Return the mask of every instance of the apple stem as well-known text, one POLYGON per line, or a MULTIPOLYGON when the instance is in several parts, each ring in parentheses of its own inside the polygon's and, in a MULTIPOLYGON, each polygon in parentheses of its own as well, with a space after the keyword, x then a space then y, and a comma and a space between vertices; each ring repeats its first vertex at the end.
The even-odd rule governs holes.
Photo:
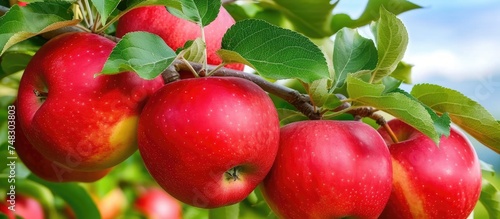
POLYGON ((86 11, 89 18, 88 21, 89 19, 90 26, 88 26, 89 29, 93 29, 94 23, 93 17, 92 10, 91 8, 88 0, 83 0, 85 4, 86 8, 87 9, 83 11, 86 11))
MULTIPOLYGON (((196 77, 200 77, 200 75, 199 75, 197 70, 195 70, 189 61, 188 61, 183 57, 180 58, 180 59, 186 66, 191 73, 196 77)), ((201 71, 204 69, 197 69, 201 71)))
POLYGON ((204 28, 202 24, 200 23, 201 32, 201 36, 202 40, 205 45, 205 47, 203 51, 204 60, 203 61, 202 72, 206 72, 205 73, 209 70, 207 68, 208 62, 208 56, 206 44, 206 40, 204 28))
POLYGON ((78 9, 75 14, 81 15, 87 27, 91 26, 90 25, 90 23, 87 18, 82 11, 86 11, 83 9, 85 9, 84 4, 83 6, 82 1, 79 0, 78 2, 77 0, 79 8, 78 9))
POLYGON ((394 143, 399 143, 399 141, 397 137, 393 131, 387 123, 386 121, 383 125, 382 125, 389 135, 394 143))
POLYGON ((356 108, 346 112, 353 115, 355 120, 359 121, 360 120, 364 117, 368 117, 372 119, 379 125, 383 127, 387 131, 391 138, 394 143, 398 143, 399 141, 397 137, 388 124, 384 117, 376 113, 377 109, 370 107, 359 107, 361 108, 356 108))

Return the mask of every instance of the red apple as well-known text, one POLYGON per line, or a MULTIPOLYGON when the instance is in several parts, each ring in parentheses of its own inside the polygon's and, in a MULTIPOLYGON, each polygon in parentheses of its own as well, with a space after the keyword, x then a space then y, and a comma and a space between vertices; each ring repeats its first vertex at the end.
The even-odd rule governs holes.
POLYGON ((111 52, 115 43, 99 35, 88 33, 69 33, 57 37, 51 40, 39 49, 28 65, 21 79, 18 96, 18 112, 20 124, 30 143, 46 157, 62 166, 79 171, 98 171, 107 169, 119 163, 131 155, 137 149, 136 135, 138 116, 144 104, 149 96, 163 85, 161 77, 149 81, 139 78, 135 73, 129 72, 108 76, 97 76, 111 52))
POLYGON ((134 203, 134 207, 143 214, 149 219, 182 219, 182 207, 178 200, 177 200, 171 196, 163 190, 159 188, 149 188, 136 199, 134 203))
MULTIPOLYGON (((145 31, 159 35, 166 43, 170 47, 175 51, 179 48, 183 47, 188 40, 193 40, 201 36, 201 31, 198 25, 189 21, 179 18, 170 14, 164 6, 148 6, 134 9, 129 12, 120 18, 117 25, 116 36, 121 37, 127 33, 135 31, 145 31)), ((228 12, 222 6, 218 15, 214 21, 204 28, 208 57, 208 64, 219 65, 222 61, 215 52, 221 48, 222 39, 225 33, 235 22, 228 12)), ((225 67, 237 70, 243 70, 244 64, 230 64, 225 67)))
POLYGON ((392 171, 389 152, 385 143, 375 129, 361 122, 324 120, 322 121, 306 121, 291 123, 281 128, 279 150, 274 164, 268 175, 264 180, 261 188, 265 199, 275 213, 281 218, 293 219, 322 218, 377 218, 381 213, 390 195, 392 182, 392 171))
POLYGON ((452 128, 449 137, 441 137, 439 147, 428 137, 412 127, 399 120, 391 120, 388 124, 397 136, 399 143, 393 143, 385 129, 379 129, 380 133, 387 143, 392 156, 393 176, 393 189, 388 204, 380 218, 401 218, 405 219, 416 218, 452 218, 456 219, 467 218, 474 208, 480 195, 482 177, 478 158, 471 144, 465 136, 456 129, 452 128))
POLYGON ((117 218, 122 214, 124 209, 125 209, 127 204, 126 199, 127 201, 125 194, 122 189, 118 188, 115 188, 109 192, 101 198, 95 198, 95 201, 101 215, 101 219, 113 219, 117 218))
POLYGON ((10 210, 9 207, 6 202, 2 202, 4 203, 0 203, 0 215, 2 215, 6 216, 7 219, 15 219, 15 216, 14 211, 10 210))
POLYGON ((8 219, 12 219, 16 218, 15 214, 16 215, 26 219, 45 219, 44 212, 42 205, 36 200, 30 197, 22 195, 17 195, 15 199, 15 205, 9 206, 6 206, 5 203, 0 203, 0 212, 7 216, 8 219), (8 208, 10 207, 14 210, 8 208))
POLYGON ((279 123, 276 110, 270 98, 260 87, 244 79, 228 77, 209 77, 206 78, 187 79, 167 84, 150 98, 141 115, 138 128, 139 150, 151 175, 173 197, 187 204, 204 208, 215 208, 240 202, 262 181, 272 165, 278 148, 279 138, 279 123))
POLYGON ((44 157, 40 152, 35 149, 27 139, 16 118, 16 122, 15 133, 15 140, 14 144, 17 154, 24 164, 32 173, 45 180, 53 182, 93 182, 98 180, 105 176, 110 170, 109 169, 93 172, 85 172, 73 170, 59 165, 56 163, 44 157))

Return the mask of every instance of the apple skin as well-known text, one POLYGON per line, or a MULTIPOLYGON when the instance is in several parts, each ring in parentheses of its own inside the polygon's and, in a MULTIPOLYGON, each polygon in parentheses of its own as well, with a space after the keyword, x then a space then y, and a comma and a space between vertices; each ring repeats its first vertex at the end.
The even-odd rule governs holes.
POLYGON ((73 170, 59 165, 56 163, 44 157, 40 152, 35 149, 27 139, 22 129, 21 129, 19 124, 15 128, 16 137, 14 144, 16 151, 16 153, 22 161, 25 166, 33 173, 44 180, 52 182, 94 182, 104 177, 112 169, 108 169, 94 172, 85 172, 73 170))
POLYGON ((35 199, 24 195, 17 195, 15 201, 15 208, 14 206, 15 211, 11 211, 5 204, 6 203, 0 203, 0 212, 4 214, 10 219, 15 219, 16 215, 27 219, 45 219, 44 212, 42 205, 35 199))
POLYGON ((269 96, 258 86, 244 79, 229 77, 210 77, 180 80, 166 85, 152 96, 144 108, 140 118, 138 131, 139 149, 147 168, 152 176, 160 186, 176 199, 193 206, 204 208, 214 208, 233 204, 241 201, 248 196, 265 177, 273 163, 279 145, 279 122, 276 110, 269 96), (236 167, 237 178, 230 177, 236 167))
POLYGON ((99 35, 88 33, 67 33, 59 36, 51 40, 41 47, 29 63, 21 79, 18 96, 18 113, 21 126, 29 141, 39 151, 43 151, 44 156, 62 166, 79 171, 98 171, 107 169, 121 162, 131 155, 137 148, 136 132, 137 128, 138 116, 148 97, 155 91, 164 85, 160 77, 153 80, 143 80, 134 73, 130 72, 107 76, 95 76, 102 68, 113 48, 115 43, 99 35), (36 95, 34 91, 47 93, 45 98, 36 95))
MULTIPOLYGON (((134 9, 130 11, 120 18, 117 25, 116 36, 121 38, 127 33, 137 31, 146 31, 160 36, 166 43, 170 47, 175 51, 176 50, 183 47, 188 40, 194 40, 201 36, 201 31, 198 25, 189 21, 179 18, 169 13, 167 9, 163 6, 147 6, 134 9)), ((222 6, 216 19, 204 28, 208 56, 207 59, 208 64, 215 65, 219 65, 222 61, 215 52, 221 48, 222 39, 225 32, 236 22, 222 6)), ((244 64, 234 63, 224 66, 236 70, 243 70, 244 64)))
POLYGON ((280 147, 274 164, 268 175, 262 183, 261 190, 265 199, 273 211, 281 218, 293 219, 322 218, 377 218, 382 212, 391 192, 392 178, 392 170, 389 152, 384 141, 373 128, 361 122, 353 121, 342 121, 323 120, 319 121, 304 121, 292 123, 282 127, 280 134, 280 147))
POLYGON ((134 203, 134 207, 143 214, 149 219, 182 219, 182 207, 178 200, 177 200, 160 188, 148 188, 147 190, 138 196, 134 203))
POLYGON ((0 215, 4 215, 9 219, 15 219, 15 216, 14 211, 9 210, 7 205, 6 202, 2 202, 4 203, 0 203, 0 215))
POLYGON ((428 137, 412 127, 399 120, 392 120, 387 123, 401 142, 394 144, 385 129, 380 129, 379 133, 387 142, 392 157, 393 173, 393 189, 390 198, 381 218, 400 218, 404 219, 417 218, 467 218, 474 208, 480 195, 482 178, 479 161, 474 149, 469 141, 459 130, 452 128, 449 137, 441 136, 439 147, 428 137))

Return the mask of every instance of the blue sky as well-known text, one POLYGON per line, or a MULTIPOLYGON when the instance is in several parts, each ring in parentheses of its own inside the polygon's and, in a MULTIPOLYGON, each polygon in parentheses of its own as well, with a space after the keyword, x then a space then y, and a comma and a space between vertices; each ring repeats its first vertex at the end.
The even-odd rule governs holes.
MULTIPOLYGON (((412 76, 414 83, 430 83, 437 84, 457 90, 480 103, 493 114, 496 119, 500 121, 500 0, 463 0, 447 1, 411 0, 425 8, 410 11, 397 16, 404 22, 409 34, 409 43, 407 51, 403 60, 414 65, 412 76)), ((341 0, 334 13, 347 13, 356 19, 361 13, 368 0, 341 0)), ((500 168, 500 156, 489 150, 485 150, 484 147, 477 147, 479 156, 486 160, 494 163, 500 168)), ((364 35, 370 35, 369 30, 361 28, 360 33, 364 35)), ((405 86, 405 89, 411 89, 411 86, 405 86)))

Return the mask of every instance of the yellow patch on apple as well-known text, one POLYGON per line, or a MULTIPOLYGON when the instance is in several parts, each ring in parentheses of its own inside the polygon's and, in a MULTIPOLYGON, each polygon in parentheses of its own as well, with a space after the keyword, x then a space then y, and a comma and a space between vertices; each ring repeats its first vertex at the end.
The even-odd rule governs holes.
POLYGON ((137 148, 137 132, 138 116, 131 116, 124 119, 117 123, 114 127, 111 133, 109 140, 110 145, 113 150, 120 150, 122 153, 112 153, 116 156, 108 160, 122 159, 124 155, 125 156, 129 156, 134 153, 137 148))
POLYGON ((406 200, 411 214, 413 218, 418 218, 423 219, 427 218, 424 209, 424 205, 421 197, 417 196, 417 192, 412 183, 410 177, 403 166, 396 160, 392 158, 393 174, 393 186, 398 189, 401 190, 405 200, 406 200))

